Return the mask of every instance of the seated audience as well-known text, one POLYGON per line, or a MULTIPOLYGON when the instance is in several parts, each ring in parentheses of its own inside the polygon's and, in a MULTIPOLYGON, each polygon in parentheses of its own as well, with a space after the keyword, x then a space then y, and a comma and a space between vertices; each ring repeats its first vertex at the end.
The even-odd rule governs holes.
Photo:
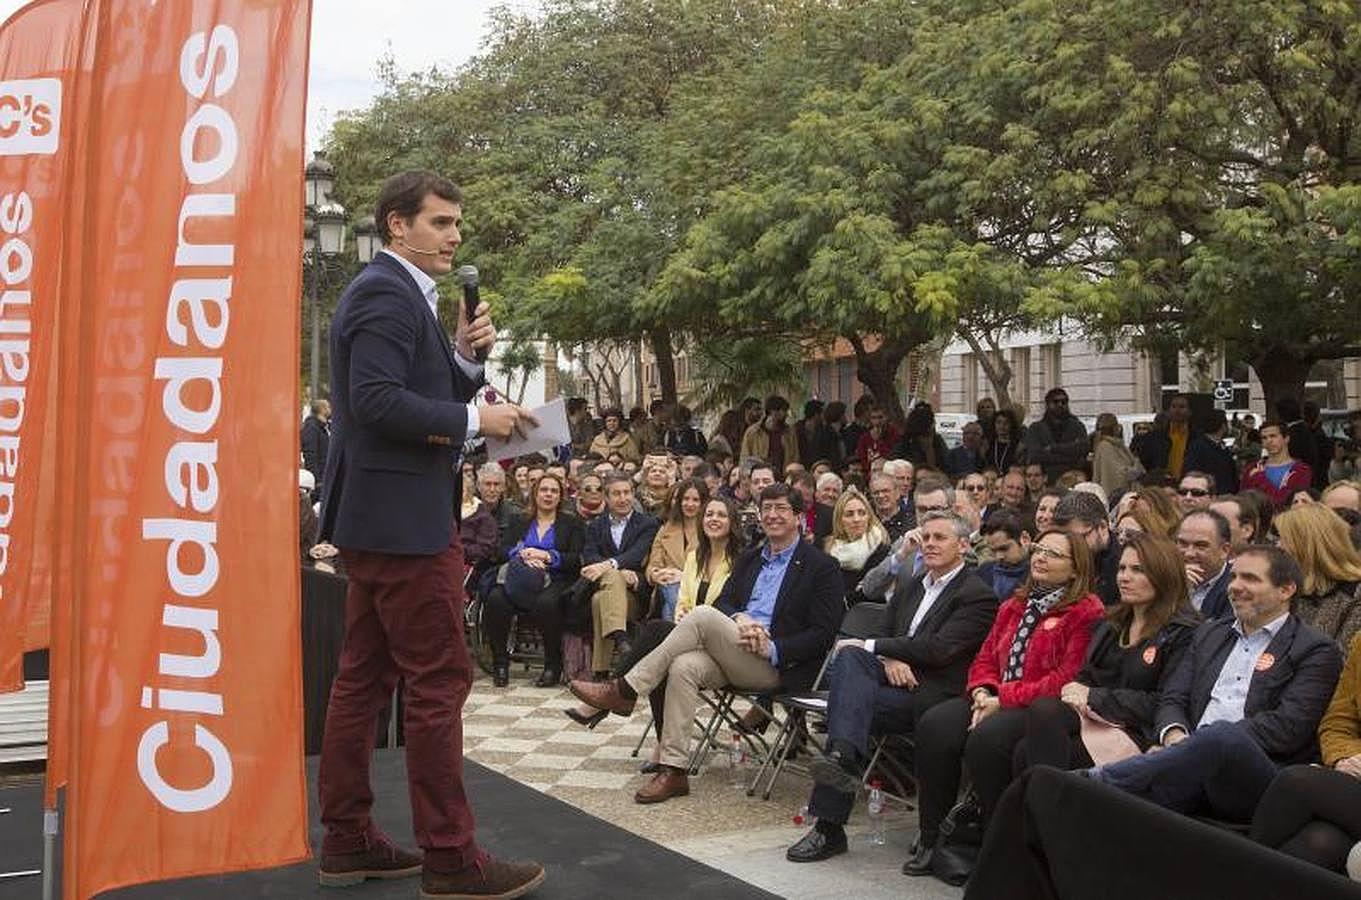
POLYGON ((1336 641, 1340 648, 1346 648, 1361 627, 1361 554, 1351 542, 1348 527, 1332 510, 1317 504, 1288 510, 1275 518, 1275 528, 1279 535, 1279 546, 1299 564, 1303 579, 1292 603, 1292 609, 1302 620, 1336 641))
POLYGON ((722 454, 731 457, 736 457, 739 453, 744 427, 741 412, 737 409, 728 409, 722 413, 715 431, 711 434, 708 444, 710 453, 722 454))
POLYGON ((1282 549, 1268 546, 1253 546, 1238 554, 1229 590, 1235 618, 1205 623, 1197 629, 1189 650, 1162 688, 1155 723, 1158 742, 1149 753, 1087 770, 1092 778, 1182 813, 1202 813, 1237 822, 1249 822, 1260 798, 1282 766, 1318 759, 1317 729, 1341 670, 1341 655, 1335 643, 1290 613, 1290 603, 1303 580, 1298 565, 1282 549))
POLYGON ((848 606, 861 599, 856 590, 864 574, 875 566, 889 554, 890 542, 887 532, 872 512, 869 501, 857 490, 853 488, 843 493, 833 510, 831 533, 823 544, 825 551, 838 562, 845 587, 844 593, 848 606))
POLYGON ((1323 505, 1336 511, 1346 509, 1361 512, 1361 485, 1354 481, 1346 480, 1340 480, 1331 484, 1322 492, 1321 501, 1323 505))
POLYGON ((1318 733, 1323 766, 1301 765, 1287 767, 1274 778, 1253 814, 1251 836, 1254 840, 1340 874, 1345 873, 1349 854, 1361 840, 1361 634, 1351 641, 1344 671, 1320 724, 1318 733))
POLYGON ((1032 505, 1041 492, 1047 487, 1056 486, 1056 480, 1050 479, 1046 476, 1044 465, 1033 462, 1027 462, 1022 468, 1026 487, 1027 503, 1032 505))
POLYGON ((748 427, 744 433, 741 441, 740 456, 756 458, 769 463, 775 472, 783 472, 786 464, 799 461, 797 442, 793 426, 788 421, 789 403, 783 396, 771 395, 765 401, 763 418, 748 427))
POLYGON ((639 616, 636 600, 644 566, 659 524, 656 519, 635 509, 633 484, 630 478, 621 474, 612 474, 604 480, 607 514, 599 516, 587 525, 580 575, 589 584, 580 589, 590 602, 593 641, 592 666, 594 672, 607 672, 610 668, 612 652, 624 656, 629 650, 628 624, 639 616))
MULTIPOLYGON (((1015 412, 1008 407, 997 411, 993 417, 992 433, 984 446, 983 457, 984 466, 998 474, 1007 472, 1014 466, 1022 463, 1024 458, 1022 447, 1022 431, 1019 419, 1015 412)), ((1044 474, 1041 468, 1041 479, 1044 474)))
POLYGON ((642 510, 654 518, 661 519, 666 516, 671 505, 671 491, 676 478, 676 466, 674 460, 663 453, 650 453, 644 459, 641 469, 641 483, 637 491, 637 501, 642 510))
POLYGON ((763 490, 760 497, 762 523, 767 541, 740 558, 714 606, 699 607, 688 614, 655 650, 647 655, 624 677, 605 682, 572 681, 571 692, 589 706, 627 716, 633 713, 638 695, 656 691, 665 679, 665 709, 659 771, 634 795, 638 803, 656 803, 689 793, 686 767, 692 722, 702 689, 731 685, 752 691, 805 690, 812 685, 831 646, 843 611, 842 586, 835 561, 799 537, 798 526, 801 499, 784 484, 775 484, 763 490))
POLYGON ((1118 603, 1118 590, 1115 583, 1115 574, 1120 552, 1114 541, 1107 510, 1098 498, 1088 493, 1068 492, 1055 509, 1054 527, 1084 541, 1092 553, 1094 570, 1092 587, 1108 606, 1118 603))
POLYGON ((1207 508, 1216 496, 1216 483, 1212 475, 1193 470, 1185 473, 1180 479, 1177 493, 1180 513, 1184 515, 1194 510, 1207 508))
POLYGON ((984 444, 984 428, 977 422, 969 422, 962 427, 962 441, 959 446, 951 449, 946 453, 943 468, 951 478, 958 479, 981 471, 984 467, 982 452, 984 444))
POLYGON ((498 530, 497 540, 498 546, 504 543, 507 530, 511 523, 523 517, 524 513, 520 506, 507 497, 507 478, 505 470, 497 462, 488 462, 477 468, 476 479, 477 493, 489 515, 496 521, 498 530))
POLYGON ((915 722, 934 705, 962 693, 970 664, 989 630, 998 604, 991 590, 963 562, 970 528, 952 513, 932 512, 924 516, 920 527, 924 571, 913 576, 909 558, 896 554, 866 577, 879 580, 871 588, 881 595, 890 581, 895 585, 886 613, 882 633, 868 640, 841 640, 827 675, 829 694, 825 752, 811 764, 815 784, 808 810, 817 819, 815 828, 787 850, 786 857, 793 862, 816 862, 847 851, 845 828, 871 754, 870 735, 889 733, 912 734, 915 722))
POLYGON ((1232 616, 1228 594, 1232 571, 1230 558, 1232 546, 1229 522, 1221 515, 1209 509, 1199 509, 1186 514, 1177 531, 1176 544, 1185 563, 1185 574, 1190 590, 1191 605, 1208 621, 1232 616))
POLYGON ((1003 771, 1014 762, 1014 774, 1036 764, 1064 769, 1087 768, 1094 764, 1084 737, 1097 723, 1115 725, 1129 741, 1127 752, 1143 751, 1157 741, 1152 728, 1161 685, 1181 660, 1201 619, 1191 608, 1180 554, 1169 538, 1141 534, 1122 549, 1117 578, 1121 600, 1095 628, 1083 668, 1073 681, 1063 686, 1058 697, 1040 697, 1027 708, 1024 735, 1014 755, 994 759, 997 769, 977 786, 998 795, 1007 782, 1003 771))
POLYGON ((500 557, 500 532, 498 524, 474 490, 474 480, 465 474, 459 523, 459 531, 465 566, 477 571, 483 570, 500 557))
POLYGON ((854 453, 864 472, 873 472, 872 464, 877 460, 890 458, 901 435, 900 431, 888 421, 887 413, 877 405, 870 405, 867 414, 868 427, 859 435, 854 453))
POLYGON ((1036 532, 1053 529, 1054 525, 1053 520, 1055 511, 1059 503, 1068 492, 1062 488, 1050 487, 1041 490, 1036 500, 1033 517, 1036 532))
POLYGON ((1020 470, 1011 470, 999 479, 999 500, 982 510, 984 518, 999 509, 1009 509, 1016 512, 1023 517, 1032 515, 1027 503, 1025 478, 1020 470))
POLYGON ((892 541, 896 541, 911 528, 908 516, 903 510, 897 484, 891 475, 880 473, 872 476, 869 481, 870 495, 874 513, 884 527, 892 541))
POLYGON ((893 452, 893 457, 907 460, 915 466, 944 470, 948 450, 943 440, 936 431, 934 411, 928 403, 919 403, 907 414, 902 435, 893 452))
MULTIPOLYGON (((717 496, 705 504, 701 526, 702 537, 687 551, 679 585, 677 600, 671 617, 652 620, 644 624, 629 654, 617 661, 612 673, 617 678, 626 674, 642 659, 657 648, 674 627, 697 607, 712 604, 720 594, 742 549, 740 538, 736 531, 737 510, 729 499, 717 496)), ((593 730, 609 713, 581 703, 576 708, 563 711, 569 718, 593 730)), ((665 707, 665 680, 649 696, 657 737, 661 738, 665 707)), ((660 758, 660 744, 656 744, 649 762, 641 768, 646 773, 656 773, 660 758)))
POLYGON ((817 477, 815 484, 815 502, 830 507, 834 507, 842 492, 846 488, 842 478, 833 472, 827 472, 817 477))
POLYGON ((707 487, 702 481, 694 480, 678 484, 665 520, 657 531, 644 570, 647 583, 656 589, 656 599, 653 605, 657 617, 667 620, 673 619, 686 555, 696 547, 700 531, 700 516, 709 498, 707 487))
POLYGON ((626 460, 637 463, 641 458, 641 451, 639 443, 628 431, 624 429, 622 412, 617 407, 603 411, 602 416, 604 428, 591 442, 590 452, 598 455, 603 459, 609 460, 613 455, 617 455, 621 461, 626 460))
POLYGON ((1180 522, 1182 514, 1177 504, 1169 493, 1158 487, 1143 487, 1134 493, 1130 508, 1143 511, 1146 515, 1150 526, 1150 532, 1166 536, 1174 536, 1180 522))
MULTIPOLYGON (((931 874, 931 859, 944 817, 956 800, 963 769, 968 769, 976 785, 985 765, 1015 744, 1024 729, 1026 707, 1041 696, 1057 696, 1062 686, 1071 682, 1081 669, 1094 625, 1104 612, 1101 601, 1093 592, 1093 554, 1080 536, 1048 530, 1032 544, 1030 576, 1018 591, 1003 603, 969 671, 967 697, 953 697, 925 712, 916 730, 916 768, 920 806, 920 838, 903 871, 911 876, 931 874)), ((982 791, 979 798, 985 821, 990 811, 982 791)))
POLYGON ((1221 495, 1211 502, 1209 509, 1222 515, 1230 526, 1230 543, 1233 548, 1247 545, 1255 542, 1256 513, 1248 509, 1248 502, 1239 495, 1221 495))
POLYGON ((708 451, 708 444, 701 430, 693 424, 693 411, 687 406, 679 403, 674 410, 674 423, 664 431, 662 437, 662 446, 673 454, 680 456, 692 456, 702 458, 708 451))
POLYGON ((1015 512, 1008 510, 1000 510, 983 520, 980 531, 991 556, 990 560, 979 567, 979 576, 993 591, 994 595, 1000 598, 1010 597, 1029 573, 1029 552, 1032 539, 1025 524, 1015 512))
POLYGON ((561 680, 563 668, 562 645, 563 617, 561 598, 563 591, 577 580, 586 530, 580 520, 562 510, 566 485, 558 476, 545 474, 531 487, 534 515, 517 520, 507 531, 514 541, 503 551, 506 560, 484 599, 484 621, 493 657, 493 683, 500 688, 509 684, 509 655, 512 617, 518 613, 532 620, 543 634, 545 667, 536 683, 539 687, 556 686, 561 680))

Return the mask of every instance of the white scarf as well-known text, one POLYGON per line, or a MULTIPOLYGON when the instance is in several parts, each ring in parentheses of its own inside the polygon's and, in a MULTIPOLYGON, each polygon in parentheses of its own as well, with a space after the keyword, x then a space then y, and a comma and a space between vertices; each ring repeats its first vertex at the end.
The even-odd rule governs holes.
POLYGON ((854 571, 863 569, 869 557, 878 546, 880 542, 872 531, 868 531, 860 539, 849 541, 834 540, 828 550, 829 554, 837 560, 842 569, 854 571))

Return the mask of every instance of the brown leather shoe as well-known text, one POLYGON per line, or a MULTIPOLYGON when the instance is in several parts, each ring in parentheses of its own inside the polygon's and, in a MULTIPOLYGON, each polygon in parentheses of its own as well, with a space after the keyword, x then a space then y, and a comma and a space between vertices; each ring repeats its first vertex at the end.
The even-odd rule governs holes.
POLYGON ((635 802, 642 804, 661 803, 673 797, 687 796, 689 794, 688 779, 684 770, 670 766, 662 766, 654 776, 635 793, 635 802))
POLYGON ((617 678, 604 682, 596 682, 580 680, 574 680, 569 683, 569 689, 573 695, 583 702, 597 709, 610 711, 618 715, 627 717, 633 713, 637 699, 625 699, 619 691, 619 684, 617 678))
POLYGON ((484 854, 474 865, 460 872, 448 874, 427 870, 422 873, 422 885, 420 895, 423 900, 509 900, 520 897, 536 889, 545 880, 545 871, 540 863, 527 861, 500 861, 484 854))
POLYGON ((414 876, 422 872, 422 855, 408 852, 392 844, 384 837, 378 837, 368 848, 354 853, 342 854, 323 854, 320 864, 318 879, 321 886, 342 887, 357 885, 368 879, 394 879, 414 876))

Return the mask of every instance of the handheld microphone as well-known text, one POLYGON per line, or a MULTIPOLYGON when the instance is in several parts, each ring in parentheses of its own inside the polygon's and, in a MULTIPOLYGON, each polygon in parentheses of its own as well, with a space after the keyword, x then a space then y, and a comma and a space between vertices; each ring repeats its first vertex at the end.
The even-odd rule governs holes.
MULTIPOLYGON (((477 269, 471 265, 464 265, 459 268, 458 273, 463 286, 466 322, 470 325, 474 320, 479 302, 479 278, 477 269)), ((477 362, 485 364, 488 354, 487 348, 479 348, 475 352, 477 362)))

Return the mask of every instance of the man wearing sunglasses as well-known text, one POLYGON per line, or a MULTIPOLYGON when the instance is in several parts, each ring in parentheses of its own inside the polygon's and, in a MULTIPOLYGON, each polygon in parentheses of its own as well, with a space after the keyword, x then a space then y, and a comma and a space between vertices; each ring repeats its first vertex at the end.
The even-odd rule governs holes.
POLYGON ((1090 448, 1086 428, 1070 411, 1068 394, 1063 388, 1054 387, 1045 394, 1045 412, 1042 418, 1027 427, 1024 438, 1024 447, 1028 463, 1043 465, 1047 482, 1054 482, 1065 471, 1084 468, 1090 448))
POLYGON ((1185 515, 1196 510, 1208 508, 1216 494, 1216 485, 1213 476, 1199 471, 1189 471, 1181 477, 1178 489, 1178 500, 1181 513, 1185 515))

